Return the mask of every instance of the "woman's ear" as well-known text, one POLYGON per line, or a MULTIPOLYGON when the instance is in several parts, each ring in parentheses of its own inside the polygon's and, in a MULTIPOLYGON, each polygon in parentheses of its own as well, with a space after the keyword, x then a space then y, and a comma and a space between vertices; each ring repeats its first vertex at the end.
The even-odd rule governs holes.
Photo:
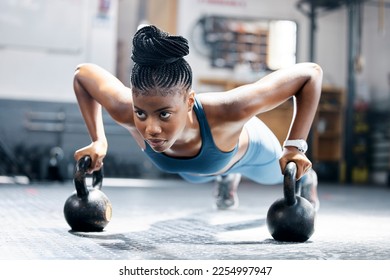
POLYGON ((188 106, 188 111, 191 111, 194 105, 195 101, 195 93, 192 89, 188 96, 188 102, 187 100, 188 104, 187 102, 188 106))

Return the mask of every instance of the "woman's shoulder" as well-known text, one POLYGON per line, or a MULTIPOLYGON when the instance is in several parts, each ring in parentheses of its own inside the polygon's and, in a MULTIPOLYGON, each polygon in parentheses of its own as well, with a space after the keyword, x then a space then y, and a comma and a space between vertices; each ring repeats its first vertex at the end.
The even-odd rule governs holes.
POLYGON ((209 117, 213 116, 217 116, 223 112, 226 104, 226 92, 208 92, 204 93, 196 94, 196 98, 207 115, 209 117))
POLYGON ((227 91, 202 93, 196 95, 204 110, 209 121, 222 122, 241 122, 252 117, 247 115, 245 108, 245 104, 248 104, 248 102, 245 98, 245 94, 243 94, 245 87, 241 87, 227 91))

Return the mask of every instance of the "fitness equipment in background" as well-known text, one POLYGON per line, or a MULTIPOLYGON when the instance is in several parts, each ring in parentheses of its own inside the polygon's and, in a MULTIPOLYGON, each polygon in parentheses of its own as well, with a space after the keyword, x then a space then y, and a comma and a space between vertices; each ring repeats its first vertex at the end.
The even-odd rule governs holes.
POLYGON ((286 167, 284 177, 284 198, 278 200, 273 203, 269 209, 267 215, 267 226, 270 233, 275 240, 289 242, 305 242, 311 237, 314 231, 316 211, 310 202, 306 199, 300 196, 301 190, 301 186, 296 181, 296 164, 293 162, 289 162, 286 167))
POLYGON ((74 176, 74 182, 76 190, 66 201, 64 207, 64 215, 67 222, 73 231, 92 232, 101 231, 104 229, 111 219, 112 213, 112 206, 110 201, 106 195, 101 191, 103 178, 103 170, 101 169, 92 173, 92 187, 86 187, 86 174, 91 162, 91 158, 87 156, 80 159, 76 164, 74 176))

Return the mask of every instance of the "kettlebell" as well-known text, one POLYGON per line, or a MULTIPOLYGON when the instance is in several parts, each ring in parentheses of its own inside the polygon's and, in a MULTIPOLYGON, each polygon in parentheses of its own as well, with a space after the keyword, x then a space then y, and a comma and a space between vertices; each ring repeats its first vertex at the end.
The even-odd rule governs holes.
POLYGON ((92 187, 86 187, 86 178, 87 170, 91 163, 91 158, 87 156, 82 158, 76 163, 74 175, 74 182, 76 190, 66 201, 64 207, 64 215, 67 222, 73 231, 92 232, 101 231, 104 229, 111 219, 112 213, 112 206, 110 201, 106 195, 101 191, 103 178, 103 170, 101 169, 92 173, 92 187))
POLYGON ((289 162, 286 167, 284 175, 283 189, 284 191, 284 198, 276 200, 270 207, 267 213, 266 224, 271 235, 276 241, 293 242, 305 242, 311 237, 314 232, 315 220, 316 213, 314 208, 308 200, 300 196, 300 186, 296 181, 296 164, 293 162, 289 162))

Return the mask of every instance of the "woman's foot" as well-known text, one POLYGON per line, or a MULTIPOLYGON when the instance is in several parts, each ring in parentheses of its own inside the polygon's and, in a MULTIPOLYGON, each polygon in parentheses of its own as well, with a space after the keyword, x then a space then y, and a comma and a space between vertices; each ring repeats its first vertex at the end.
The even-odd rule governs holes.
POLYGON ((221 210, 236 209, 239 204, 237 193, 237 188, 240 182, 241 178, 241 174, 235 173, 237 174, 230 174, 217 177, 216 182, 215 192, 216 204, 217 208, 221 210))

